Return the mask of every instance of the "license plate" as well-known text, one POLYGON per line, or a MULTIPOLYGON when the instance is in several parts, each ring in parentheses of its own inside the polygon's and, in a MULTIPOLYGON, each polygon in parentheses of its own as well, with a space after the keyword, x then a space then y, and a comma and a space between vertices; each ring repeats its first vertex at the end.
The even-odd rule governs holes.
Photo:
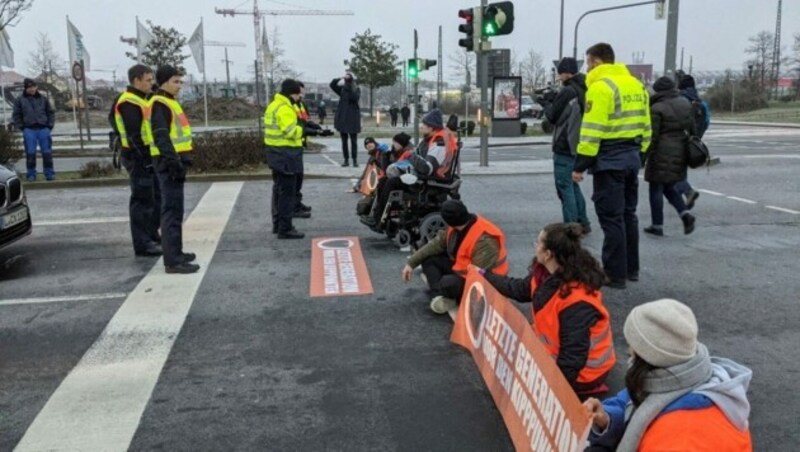
POLYGON ((28 219, 29 215, 28 210, 24 208, 0 217, 0 229, 6 229, 14 226, 24 222, 28 219))

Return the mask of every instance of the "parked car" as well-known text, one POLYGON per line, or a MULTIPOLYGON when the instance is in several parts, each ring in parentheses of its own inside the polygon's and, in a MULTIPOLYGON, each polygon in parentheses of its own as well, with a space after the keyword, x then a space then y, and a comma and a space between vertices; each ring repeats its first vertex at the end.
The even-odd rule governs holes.
POLYGON ((30 214, 23 186, 21 181, 15 173, 4 166, 0 165, 0 248, 3 248, 31 233, 32 225, 30 214))
POLYGON ((534 101, 532 97, 524 94, 521 98, 521 116, 526 117, 541 118, 543 114, 543 107, 538 103, 534 101))

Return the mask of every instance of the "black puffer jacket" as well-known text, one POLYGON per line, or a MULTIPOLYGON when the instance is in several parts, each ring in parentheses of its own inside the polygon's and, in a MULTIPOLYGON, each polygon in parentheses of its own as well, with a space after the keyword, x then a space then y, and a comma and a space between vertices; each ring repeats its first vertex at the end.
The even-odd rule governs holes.
POLYGON ((647 161, 645 173, 646 182, 665 184, 683 181, 687 176, 687 161, 686 150, 687 140, 686 133, 695 134, 695 125, 690 102, 679 94, 678 90, 672 89, 668 91, 657 92, 651 99, 652 142, 646 154, 647 161))
POLYGON ((348 81, 342 86, 338 86, 339 78, 331 80, 330 87, 340 98, 335 114, 334 121, 334 127, 339 133, 354 134, 361 133, 361 115, 359 103, 361 92, 359 87, 352 81, 348 81))

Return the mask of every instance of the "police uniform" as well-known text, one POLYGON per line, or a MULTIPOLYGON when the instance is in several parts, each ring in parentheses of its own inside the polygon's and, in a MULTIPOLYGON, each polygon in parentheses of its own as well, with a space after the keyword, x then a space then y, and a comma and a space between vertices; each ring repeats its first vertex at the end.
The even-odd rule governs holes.
POLYGON ((581 173, 588 169, 593 175, 593 201, 604 235, 602 258, 604 268, 616 288, 624 286, 626 278, 638 278, 639 265, 637 204, 638 198, 638 172, 641 165, 641 155, 648 148, 651 138, 651 130, 648 93, 642 83, 631 75, 624 64, 601 64, 588 73, 587 82, 586 107, 582 122, 576 162, 574 171, 581 173))
POLYGON ((121 149, 120 158, 129 175, 131 193, 129 205, 130 226, 134 250, 137 255, 147 255, 154 256, 161 255, 159 228, 160 224, 161 196, 158 180, 153 169, 150 148, 153 142, 152 135, 145 121, 150 115, 149 95, 129 85, 126 91, 119 95, 111 111, 109 119, 113 129, 118 133, 121 149))

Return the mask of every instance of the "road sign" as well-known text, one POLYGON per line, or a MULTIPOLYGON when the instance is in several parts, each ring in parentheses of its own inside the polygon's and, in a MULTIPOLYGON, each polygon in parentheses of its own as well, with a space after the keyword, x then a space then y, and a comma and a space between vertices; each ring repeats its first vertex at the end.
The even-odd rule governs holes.
POLYGON ((71 71, 73 79, 79 82, 83 80, 84 74, 83 66, 78 62, 74 62, 74 63, 71 71))

